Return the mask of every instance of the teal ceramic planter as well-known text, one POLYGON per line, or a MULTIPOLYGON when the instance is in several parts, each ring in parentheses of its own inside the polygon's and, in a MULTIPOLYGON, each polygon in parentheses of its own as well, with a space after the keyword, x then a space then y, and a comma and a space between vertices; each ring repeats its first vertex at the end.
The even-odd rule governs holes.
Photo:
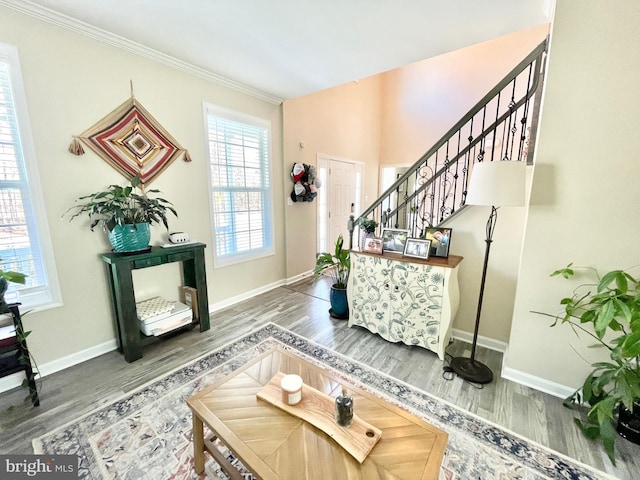
POLYGON ((117 225, 108 234, 109 241, 113 247, 115 252, 133 252, 143 250, 149 247, 150 237, 150 229, 148 223, 140 223, 136 224, 128 224, 123 226, 117 225))
POLYGON ((332 286, 330 290, 330 299, 331 309, 330 313, 332 317, 340 319, 347 319, 349 311, 348 310, 347 292, 346 289, 338 289, 332 286))

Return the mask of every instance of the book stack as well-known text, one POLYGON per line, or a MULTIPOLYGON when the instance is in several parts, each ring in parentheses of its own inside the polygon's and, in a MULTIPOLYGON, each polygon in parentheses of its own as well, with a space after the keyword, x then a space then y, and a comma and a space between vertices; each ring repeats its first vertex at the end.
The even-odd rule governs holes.
POLYGON ((140 329, 146 336, 158 336, 176 329, 188 324, 192 322, 193 314, 190 307, 178 301, 169 301, 161 297, 155 297, 136 303, 137 314, 140 329))

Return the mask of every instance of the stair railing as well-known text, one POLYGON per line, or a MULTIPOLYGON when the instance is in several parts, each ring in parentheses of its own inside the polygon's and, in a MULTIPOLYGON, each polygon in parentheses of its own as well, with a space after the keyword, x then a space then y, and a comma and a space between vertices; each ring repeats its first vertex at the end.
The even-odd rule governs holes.
POLYGON ((437 142, 356 219, 352 217, 349 222, 350 248, 353 248, 353 233, 361 219, 372 219, 378 222, 378 235, 383 228, 408 229, 410 237, 423 238, 427 228, 440 224, 459 212, 465 205, 466 194, 471 171, 475 163, 485 161, 525 161, 532 164, 532 148, 535 142, 541 87, 544 75, 544 63, 548 38, 539 45, 514 68, 437 142))

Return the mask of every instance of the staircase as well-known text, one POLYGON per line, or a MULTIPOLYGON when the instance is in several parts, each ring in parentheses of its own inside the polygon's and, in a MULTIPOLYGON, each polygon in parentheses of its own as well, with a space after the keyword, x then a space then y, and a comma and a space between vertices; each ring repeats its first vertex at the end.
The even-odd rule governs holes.
POLYGON ((383 228, 397 228, 410 230, 409 237, 423 238, 426 228, 439 225, 459 212, 464 208, 467 189, 474 163, 486 161, 525 161, 531 165, 535 142, 548 38, 531 52, 458 122, 370 206, 357 218, 351 217, 348 227, 350 235, 349 247, 353 248, 353 233, 362 219, 372 219, 378 222, 377 237, 383 228))

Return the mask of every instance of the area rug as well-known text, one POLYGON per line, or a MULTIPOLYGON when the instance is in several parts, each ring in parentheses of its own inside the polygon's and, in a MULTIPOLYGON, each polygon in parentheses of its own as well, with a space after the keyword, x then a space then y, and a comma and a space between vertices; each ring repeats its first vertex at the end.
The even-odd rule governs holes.
MULTIPOLYGON (((190 363, 118 400, 38 438, 33 440, 34 453, 79 455, 79 479, 174 479, 227 478, 216 463, 206 454, 205 475, 198 476, 193 471, 192 426, 191 414, 185 402, 193 394, 232 372, 267 350, 277 347, 292 351, 314 364, 331 370, 356 385, 395 404, 447 432, 449 438, 440 473, 440 480, 487 479, 568 479, 591 480, 612 478, 466 412, 427 393, 271 323, 250 334, 190 363)), ((220 444, 226 456, 249 480, 254 477, 220 444)))

